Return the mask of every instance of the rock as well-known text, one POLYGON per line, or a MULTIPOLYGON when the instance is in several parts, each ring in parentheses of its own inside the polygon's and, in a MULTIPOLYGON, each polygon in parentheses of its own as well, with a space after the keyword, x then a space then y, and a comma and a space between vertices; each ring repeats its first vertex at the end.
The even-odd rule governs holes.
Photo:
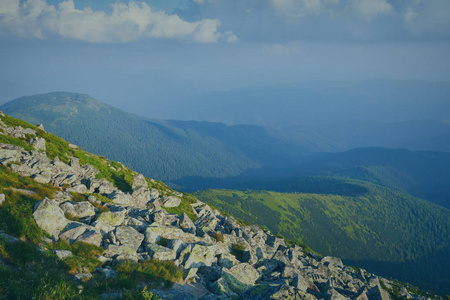
POLYGON ((97 231, 98 231, 103 235, 105 235, 114 230, 116 228, 112 224, 104 219, 99 219, 91 224, 91 226, 95 227, 97 231))
POLYGON ((38 127, 39 129, 45 132, 44 125, 43 124, 39 124, 38 127))
POLYGON ((194 223, 197 228, 198 229, 202 229, 204 232, 215 231, 215 228, 219 220, 216 217, 212 211, 207 211, 198 218, 194 223))
POLYGON ((162 200, 162 206, 169 208, 176 207, 178 207, 181 203, 181 199, 175 196, 164 196, 162 200))
POLYGON ((36 137, 30 141, 30 144, 32 144, 36 150, 45 151, 46 151, 46 142, 44 138, 36 137))
POLYGON ((73 255, 71 251, 67 250, 53 250, 53 253, 57 255, 56 256, 60 259, 63 259, 69 257, 73 255))
POLYGON ((94 230, 87 230, 77 238, 75 242, 82 242, 94 245, 98 247, 100 247, 102 242, 103 237, 102 237, 101 233, 98 232, 94 230))
POLYGON ((144 246, 146 250, 153 259, 164 260, 164 261, 171 260, 175 260, 176 258, 176 252, 173 250, 163 246, 156 244, 148 243, 144 246))
POLYGON ((179 225, 182 229, 184 232, 191 233, 191 234, 195 233, 195 228, 196 228, 194 224, 187 214, 185 213, 183 213, 180 217, 180 221, 179 225))
POLYGON ((119 191, 114 191, 114 192, 108 195, 108 198, 112 200, 115 204, 120 206, 127 207, 132 206, 133 202, 133 199, 131 195, 129 194, 124 194, 123 192, 119 191))
POLYGON ((4 203, 5 199, 5 195, 4 194, 0 194, 0 205, 2 205, 4 203))
POLYGON ((341 260, 341 259, 335 257, 327 256, 321 260, 321 263, 330 268, 343 268, 344 266, 341 260))
POLYGON ((92 278, 92 274, 90 273, 80 273, 75 275, 74 276, 74 280, 78 280, 83 282, 87 281, 92 278))
POLYGON ((188 257, 184 263, 184 268, 188 269, 192 267, 197 268, 204 266, 211 266, 216 260, 214 251, 211 251, 210 247, 197 244, 188 247, 181 252, 180 257, 188 257))
POLYGON ((133 201, 133 206, 136 207, 143 208, 147 208, 147 203, 151 200, 150 193, 150 189, 148 188, 148 184, 145 178, 142 174, 139 174, 134 177, 132 187, 132 193, 131 193, 133 201))
POLYGON ((240 281, 245 284, 250 286, 254 285, 256 281, 260 276, 259 272, 251 265, 247 263, 241 263, 239 264, 234 266, 228 270, 224 271, 232 275, 240 281))
POLYGON ((6 240, 7 242, 12 243, 21 242, 21 240, 15 237, 2 232, 0 232, 0 239, 6 240))
POLYGON ((129 257, 133 257, 137 262, 137 256, 136 251, 133 250, 128 247, 108 244, 104 253, 103 254, 104 257, 109 258, 117 258, 118 256, 129 257))
POLYGON ((40 183, 42 183, 46 184, 50 182, 51 178, 51 177, 44 174, 35 174, 31 176, 34 180, 40 183))
POLYGON ((124 221, 126 213, 126 210, 120 210, 118 211, 114 211, 104 212, 99 215, 97 219, 97 221, 103 220, 108 222, 112 225, 114 226, 118 226, 122 224, 124 221))
POLYGON ((59 238, 67 241, 71 244, 75 242, 79 236, 85 232, 88 228, 87 226, 81 223, 77 222, 70 222, 59 235, 59 238))
POLYGON ((103 274, 103 275, 106 279, 111 278, 115 278, 117 275, 117 271, 108 267, 104 268, 99 268, 95 269, 100 273, 103 274))
POLYGON ((51 200, 47 198, 45 198, 36 204, 34 213, 33 214, 35 220, 39 227, 57 239, 59 233, 65 228, 69 221, 65 218, 63 210, 59 207, 51 200))
POLYGON ((390 300, 390 297, 388 292, 382 289, 380 285, 379 284, 375 286, 368 290, 367 295, 370 300, 390 300))
POLYGON ((135 229, 129 226, 117 226, 115 234, 117 239, 120 243, 122 245, 128 247, 136 252, 144 239, 144 235, 140 233, 135 229))
POLYGON ((176 239, 180 240, 184 243, 193 243, 202 242, 203 239, 192 234, 186 233, 177 227, 169 226, 150 226, 146 228, 146 242, 154 242, 160 238, 163 238, 169 240, 176 240, 176 239))
POLYGON ((71 186, 73 187, 67 189, 67 191, 81 194, 85 194, 89 192, 87 188, 84 184, 78 184, 74 186, 71 186))
POLYGON ((69 214, 74 217, 79 218, 83 218, 96 215, 95 214, 95 210, 94 206, 90 203, 86 201, 82 202, 65 202, 61 204, 60 203, 60 208, 65 212, 63 213, 69 214))

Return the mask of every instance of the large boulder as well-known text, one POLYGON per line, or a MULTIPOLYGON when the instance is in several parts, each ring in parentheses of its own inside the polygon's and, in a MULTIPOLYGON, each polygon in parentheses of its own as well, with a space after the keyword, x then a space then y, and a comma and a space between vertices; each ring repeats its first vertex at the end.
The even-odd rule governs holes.
POLYGON ((36 204, 35 209, 33 215, 36 222, 40 228, 50 234, 53 238, 57 239, 60 232, 65 228, 69 221, 65 218, 63 210, 53 201, 47 198, 45 198, 36 204))
POLYGON ((164 196, 162 200, 162 206, 169 208, 176 207, 178 207, 181 203, 181 199, 175 196, 164 196))
POLYGON ((144 235, 140 233, 135 229, 133 227, 127 226, 119 226, 116 228, 116 232, 115 234, 117 239, 120 243, 122 245, 134 250, 135 251, 137 251, 141 244, 144 239, 144 235))
POLYGON ((184 262, 184 268, 188 269, 189 268, 198 268, 202 266, 211 266, 216 260, 215 251, 211 251, 212 249, 211 247, 195 244, 185 248, 180 254, 180 258, 183 258, 184 262))
POLYGON ((194 224, 187 214, 185 213, 184 213, 180 216, 180 220, 179 225, 182 229, 184 232, 191 233, 191 234, 195 233, 195 228, 196 228, 194 224))
POLYGON ((34 146, 35 150, 46 151, 46 142, 44 138, 36 137, 29 142, 34 146))
POLYGON ((132 187, 132 193, 131 193, 133 204, 134 207, 145 208, 147 207, 147 203, 151 200, 150 193, 150 188, 149 190, 148 184, 145 178, 142 174, 139 174, 134 177, 132 187))
POLYGON ((95 209, 93 205, 87 201, 83 201, 85 202, 65 202, 60 205, 60 207, 64 212, 65 213, 77 218, 83 218, 96 215, 95 214, 95 209))
POLYGON ((239 264, 234 266, 228 270, 225 269, 224 272, 226 272, 232 275, 244 284, 252 286, 254 285, 256 281, 260 276, 259 272, 251 265, 247 263, 241 263, 239 264))
POLYGON ((151 243, 147 243, 145 247, 146 250, 153 259, 162 260, 166 261, 169 260, 175 260, 176 258, 176 251, 172 249, 156 244, 151 243))
POLYGON ((118 226, 122 224, 124 221, 126 214, 126 210, 121 210, 117 211, 114 211, 104 212, 99 215, 97 219, 97 221, 99 221, 103 220, 108 222, 112 225, 114 226, 118 226))

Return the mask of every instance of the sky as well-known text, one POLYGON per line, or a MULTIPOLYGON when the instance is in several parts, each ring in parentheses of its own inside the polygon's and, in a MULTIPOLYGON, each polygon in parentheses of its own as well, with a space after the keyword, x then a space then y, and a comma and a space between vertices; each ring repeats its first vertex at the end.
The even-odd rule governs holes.
POLYGON ((348 81, 378 79, 407 79, 450 82, 450 1, 446 0, 158 0, 136 1, 80 0, 59 1, 55 0, 0 0, 0 104, 21 96, 57 91, 86 93, 102 101, 141 115, 158 117, 158 108, 167 103, 171 105, 195 95, 212 91, 221 91, 251 86, 255 87, 318 80, 348 81))

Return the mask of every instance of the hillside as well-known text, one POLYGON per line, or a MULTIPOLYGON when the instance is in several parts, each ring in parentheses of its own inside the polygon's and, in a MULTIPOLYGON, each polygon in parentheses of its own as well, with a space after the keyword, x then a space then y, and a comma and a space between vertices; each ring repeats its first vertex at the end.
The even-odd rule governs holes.
POLYGON ((343 258, 346 262, 373 270, 386 276, 392 276, 413 283, 422 287, 449 293, 450 279, 448 272, 450 261, 448 254, 450 250, 450 211, 444 208, 395 190, 365 182, 340 178, 320 177, 310 177, 299 183, 298 190, 303 189, 304 193, 283 193, 264 191, 208 190, 195 193, 198 198, 246 221, 264 226, 275 233, 295 241, 309 245, 313 249, 325 255, 335 255, 343 258))
POLYGON ((450 152, 450 127, 448 123, 450 119, 450 84, 446 82, 431 82, 412 80, 366 80, 364 81, 308 81, 282 85, 251 87, 225 91, 211 92, 179 100, 173 103, 160 104, 161 114, 168 118, 183 120, 204 120, 225 123, 230 125, 239 124, 249 124, 288 129, 293 135, 297 129, 307 129, 333 140, 345 150, 364 147, 406 148, 412 150, 426 150, 450 152))
POLYGON ((183 178, 173 182, 189 191, 195 191, 209 188, 218 189, 239 189, 268 190, 280 192, 320 193, 329 193, 330 182, 321 183, 310 179, 311 176, 332 177, 340 177, 361 180, 406 192, 412 195, 429 201, 450 209, 450 154, 444 152, 422 151, 413 151, 405 149, 378 148, 363 148, 353 149, 345 152, 329 153, 319 153, 303 157, 302 162, 287 168, 272 169, 264 171, 255 171, 249 170, 236 177, 220 179, 214 178, 183 178), (271 174, 270 178, 265 174, 271 174))
POLYGON ((322 258, 303 247, 287 242, 256 226, 246 225, 189 195, 173 191, 160 182, 146 178, 119 163, 88 153, 37 127, 0 113, 0 299, 7 299, 201 299, 316 299, 321 298, 344 299, 412 299, 419 300, 443 298, 422 292, 416 288, 377 276, 361 269, 344 266, 339 258, 327 256, 322 258))
POLYGON ((218 178, 236 176, 245 170, 259 168, 269 165, 285 165, 297 160, 303 155, 308 153, 332 149, 333 147, 316 134, 305 132, 299 133, 295 140, 279 131, 256 126, 227 126, 219 123, 164 121, 147 119, 130 114, 100 102, 86 95, 60 92, 20 98, 3 105, 0 108, 6 113, 34 124, 43 124, 45 129, 87 150, 124 163, 149 177, 167 180, 172 180, 188 176, 197 176, 218 178))

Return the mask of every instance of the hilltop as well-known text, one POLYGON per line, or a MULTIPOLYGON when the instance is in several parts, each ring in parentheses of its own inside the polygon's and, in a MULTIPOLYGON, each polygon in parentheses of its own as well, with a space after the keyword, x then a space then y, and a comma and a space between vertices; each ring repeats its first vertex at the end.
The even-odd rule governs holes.
POLYGON ((242 223, 187 194, 181 194, 154 180, 146 178, 121 164, 87 152, 37 127, 0 113, 0 184, 0 297, 5 298, 64 298, 68 299, 101 298, 150 299, 165 298, 188 299, 263 299, 274 298, 293 299, 299 297, 312 300, 320 298, 343 299, 390 299, 410 298, 423 300, 427 297, 439 298, 400 283, 377 276, 362 269, 344 266, 339 258, 321 257, 304 247, 290 243, 256 226, 242 223))
POLYGON ((165 121, 145 118, 128 113, 94 99, 88 95, 62 92, 45 94, 19 98, 0 106, 0 109, 6 113, 34 124, 43 124, 47 130, 87 150, 126 164, 149 177, 165 180, 173 180, 190 176, 220 178, 237 176, 245 170, 280 165, 285 166, 297 161, 305 154, 320 151, 331 150, 334 146, 319 135, 307 131, 298 133, 295 138, 278 130, 251 125, 228 126, 220 123, 202 122, 165 121))

